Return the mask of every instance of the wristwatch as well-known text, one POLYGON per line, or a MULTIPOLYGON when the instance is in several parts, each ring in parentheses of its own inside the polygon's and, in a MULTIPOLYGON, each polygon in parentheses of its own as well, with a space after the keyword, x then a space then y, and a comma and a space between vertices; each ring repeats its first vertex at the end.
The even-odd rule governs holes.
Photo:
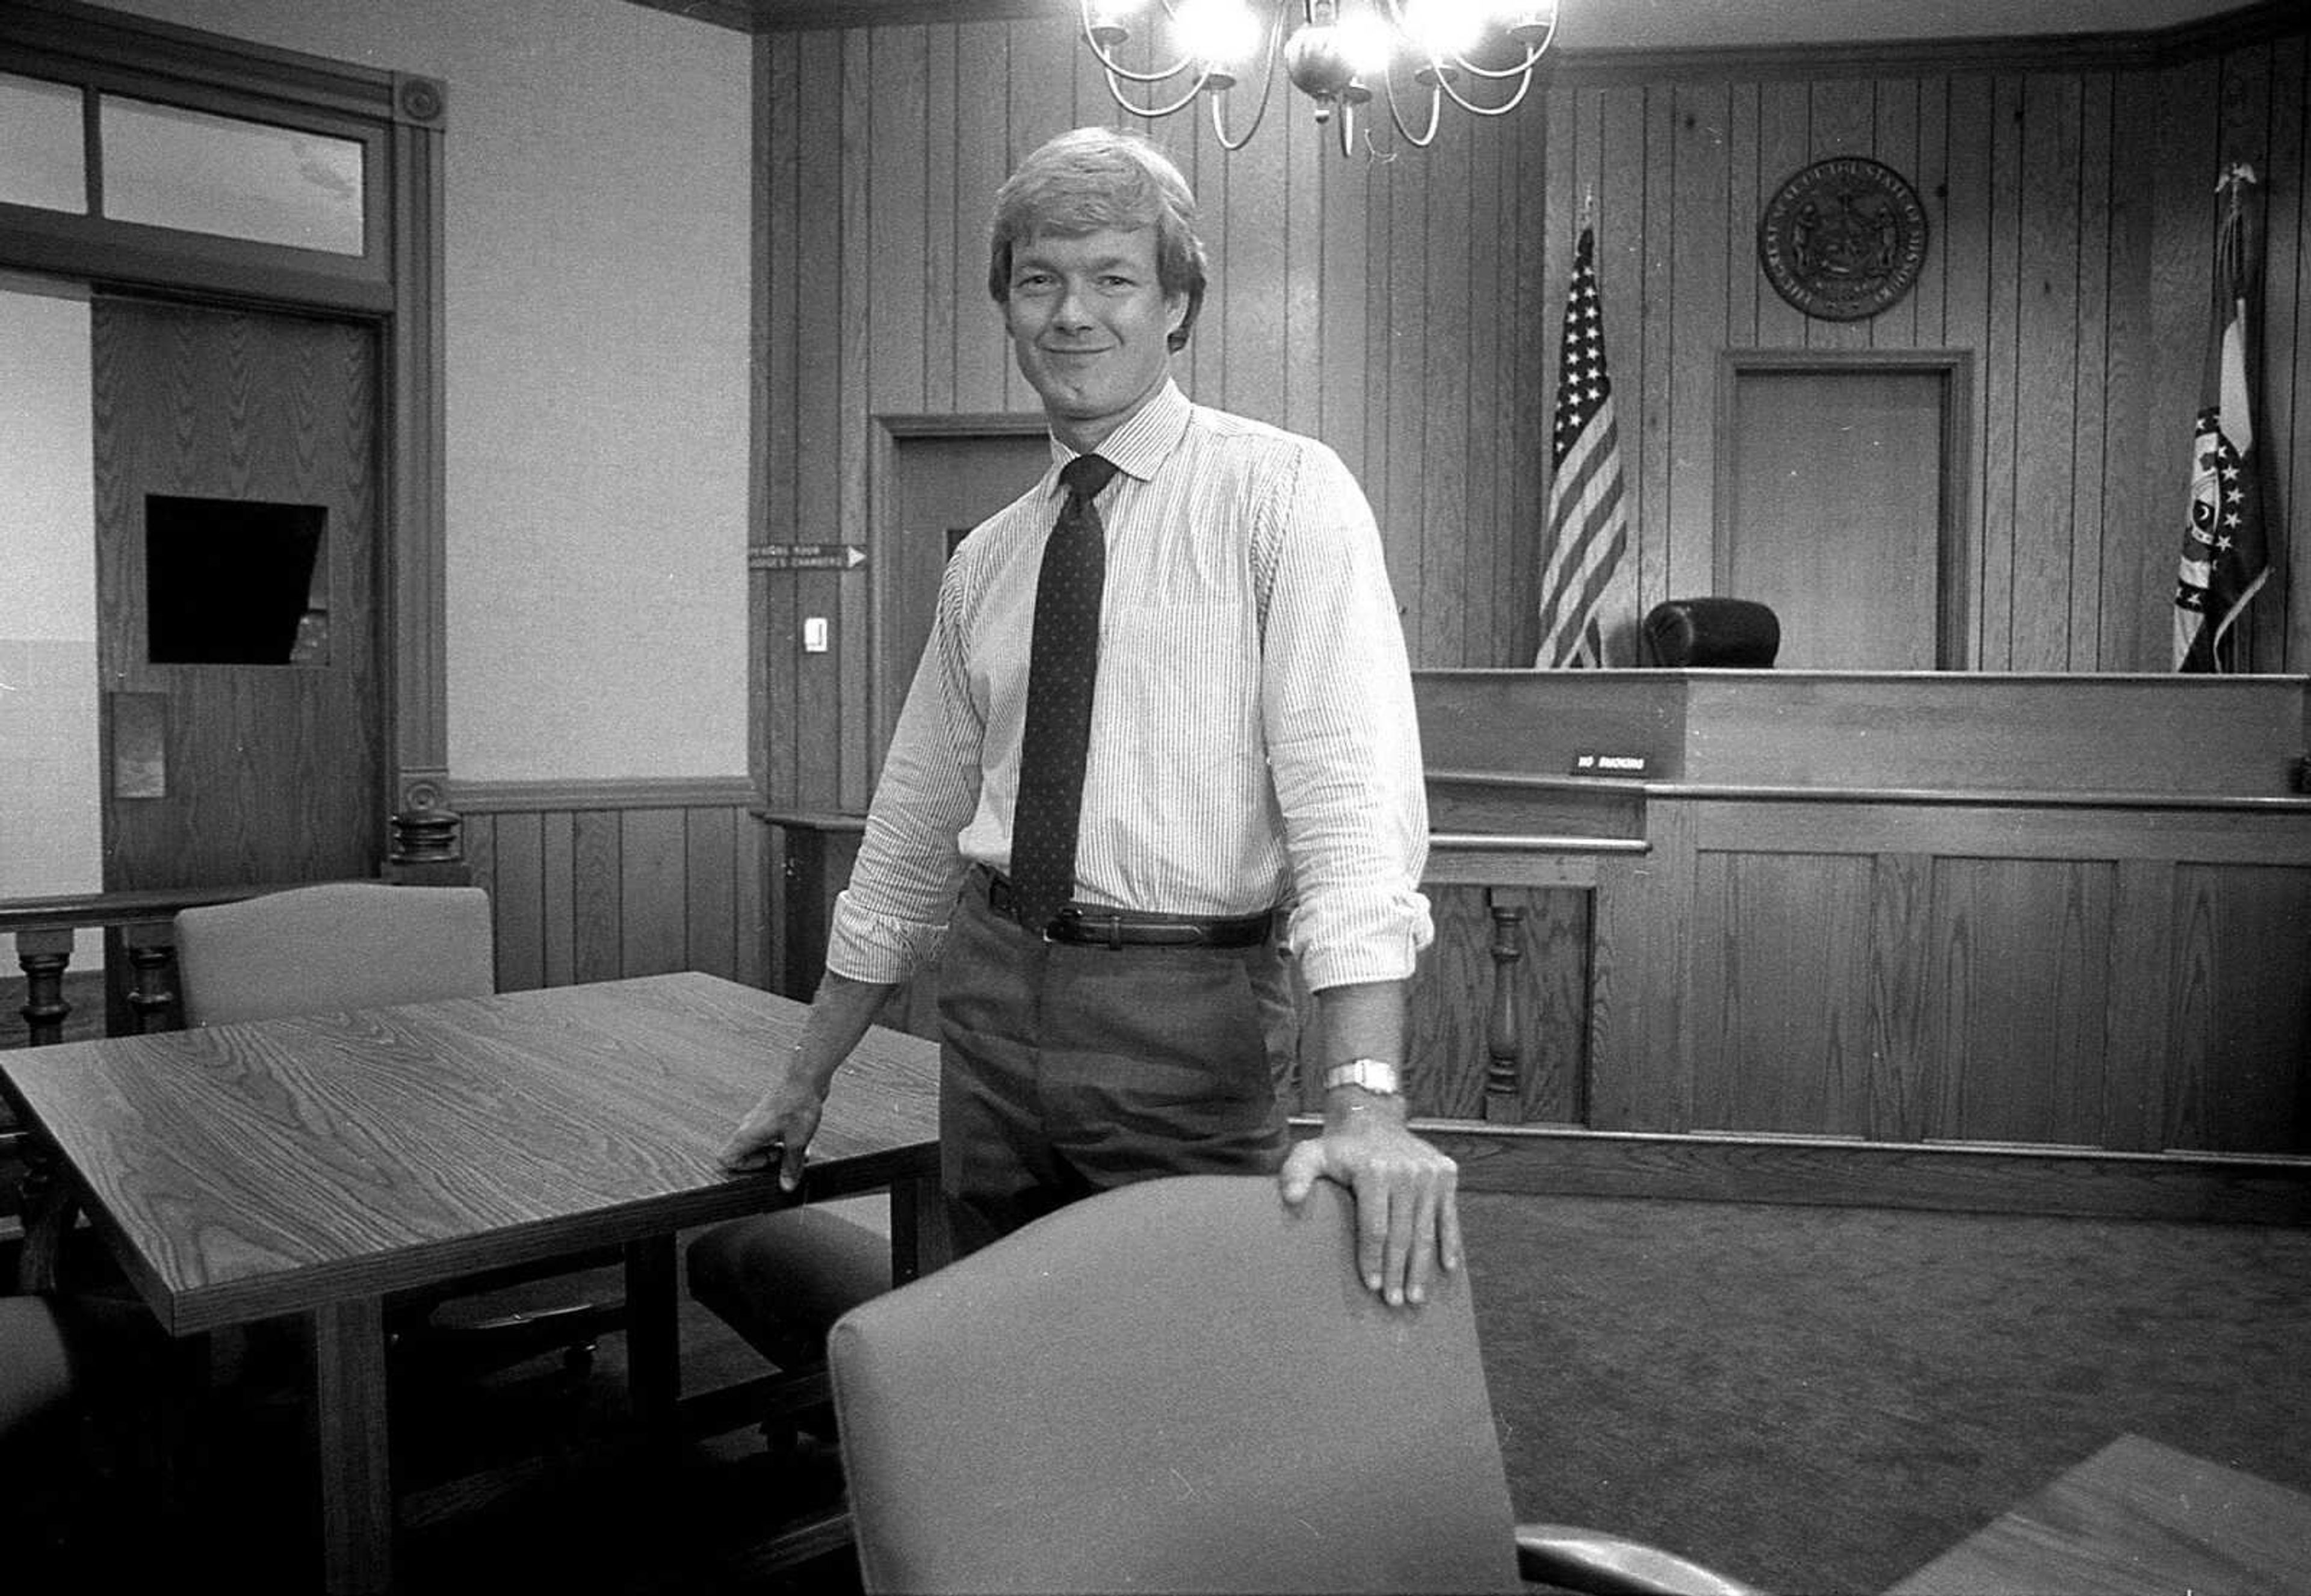
POLYGON ((1394 1063, 1369 1057, 1360 1057, 1331 1068, 1323 1076, 1323 1086, 1328 1090, 1353 1085, 1375 1095, 1399 1095, 1402 1090, 1400 1069, 1394 1063))

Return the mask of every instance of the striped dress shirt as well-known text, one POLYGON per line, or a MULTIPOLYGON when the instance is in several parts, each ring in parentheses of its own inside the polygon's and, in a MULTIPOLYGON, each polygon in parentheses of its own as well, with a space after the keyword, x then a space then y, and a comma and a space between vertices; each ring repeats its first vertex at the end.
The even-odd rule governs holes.
MULTIPOLYGON (((1434 932, 1420 882, 1428 824, 1408 659, 1376 526, 1365 498, 1338 455, 1320 442, 1191 403, 1169 381, 1098 448, 1121 470, 1097 502, 1108 534, 1101 643, 1077 859, 1077 901, 1094 905, 1225 917, 1289 905, 1291 941, 1310 988, 1406 979, 1434 932)), ((837 902, 826 965, 858 981, 897 981, 934 950, 970 864, 1008 869, 1037 571, 1061 498, 1058 470, 1071 455, 1055 441, 1051 466, 1031 491, 972 530, 947 563, 930 637, 889 747, 850 883, 837 902)))

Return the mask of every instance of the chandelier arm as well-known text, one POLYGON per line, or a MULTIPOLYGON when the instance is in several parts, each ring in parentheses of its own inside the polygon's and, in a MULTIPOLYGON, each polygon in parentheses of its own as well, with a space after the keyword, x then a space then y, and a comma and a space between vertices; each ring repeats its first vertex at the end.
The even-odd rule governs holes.
POLYGON ((1268 44, 1260 69, 1261 92, 1251 125, 1241 137, 1231 140, 1226 129, 1221 95, 1214 95, 1210 101, 1210 120, 1216 137, 1225 150, 1232 153, 1243 147, 1256 134, 1264 118, 1274 86, 1276 58, 1282 32, 1283 9, 1280 5, 1269 28, 1268 44))
POLYGON ((1107 73, 1107 83, 1112 97, 1118 107, 1130 114, 1147 119, 1158 119, 1175 114, 1192 103, 1208 78, 1208 73, 1199 74, 1196 81, 1175 100, 1159 107, 1141 107, 1126 98, 1115 72, 1107 73))
POLYGON ((1393 71, 1382 73, 1382 86, 1391 118, 1400 136, 1416 148, 1426 148, 1432 144, 1439 129, 1443 95, 1440 79, 1430 86, 1427 125, 1425 132, 1416 136, 1406 124, 1400 109, 1393 83, 1393 71))
POLYGON ((1519 77, 1530 73, 1541 58, 1548 48, 1548 40, 1544 39, 1539 46, 1528 46, 1522 62, 1518 65, 1497 68, 1488 68, 1470 60, 1465 56, 1455 53, 1453 58, 1455 65, 1474 77, 1500 81, 1519 77))
MULTIPOLYGON (((1100 42, 1093 30, 1089 0, 1079 0, 1078 8, 1080 31, 1085 42, 1111 80, 1120 79, 1138 83, 1156 83, 1166 82, 1190 67, 1194 58, 1190 53, 1183 52, 1173 65, 1159 70, 1142 72, 1119 63, 1100 42)), ((1119 96, 1118 104, 1125 104, 1119 96)), ((1112 80, 1110 92, 1114 92, 1112 80)))
POLYGON ((1464 110, 1478 116, 1495 117, 1504 115, 1515 109, 1530 88, 1531 77, 1529 71, 1512 96, 1497 106, 1487 106, 1470 100, 1452 86, 1448 79, 1440 74, 1436 83, 1442 92, 1464 110))

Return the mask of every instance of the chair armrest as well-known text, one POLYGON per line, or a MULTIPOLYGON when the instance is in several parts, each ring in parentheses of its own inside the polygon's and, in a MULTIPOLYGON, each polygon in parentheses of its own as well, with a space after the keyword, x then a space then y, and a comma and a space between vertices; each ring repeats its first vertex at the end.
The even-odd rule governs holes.
POLYGON ((1562 1524, 1530 1523, 1516 1526, 1515 1539, 1521 1577, 1595 1596, 1764 1596, 1754 1587, 1649 1545, 1608 1533, 1562 1524))

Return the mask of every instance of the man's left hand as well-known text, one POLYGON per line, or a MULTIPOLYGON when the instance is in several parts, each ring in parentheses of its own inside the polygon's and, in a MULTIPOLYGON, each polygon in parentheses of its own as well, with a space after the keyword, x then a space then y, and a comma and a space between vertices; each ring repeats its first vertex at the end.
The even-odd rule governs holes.
POLYGON ((1293 1147, 1278 1176, 1282 1199, 1296 1208, 1320 1178, 1330 1178, 1355 1193, 1357 1232, 1357 1267, 1366 1286, 1398 1306, 1423 1302, 1438 1270, 1456 1271, 1462 1262, 1462 1242, 1457 1210, 1457 1164, 1405 1126, 1400 1104, 1386 1106, 1365 1098, 1328 1112, 1322 1133, 1293 1147))

